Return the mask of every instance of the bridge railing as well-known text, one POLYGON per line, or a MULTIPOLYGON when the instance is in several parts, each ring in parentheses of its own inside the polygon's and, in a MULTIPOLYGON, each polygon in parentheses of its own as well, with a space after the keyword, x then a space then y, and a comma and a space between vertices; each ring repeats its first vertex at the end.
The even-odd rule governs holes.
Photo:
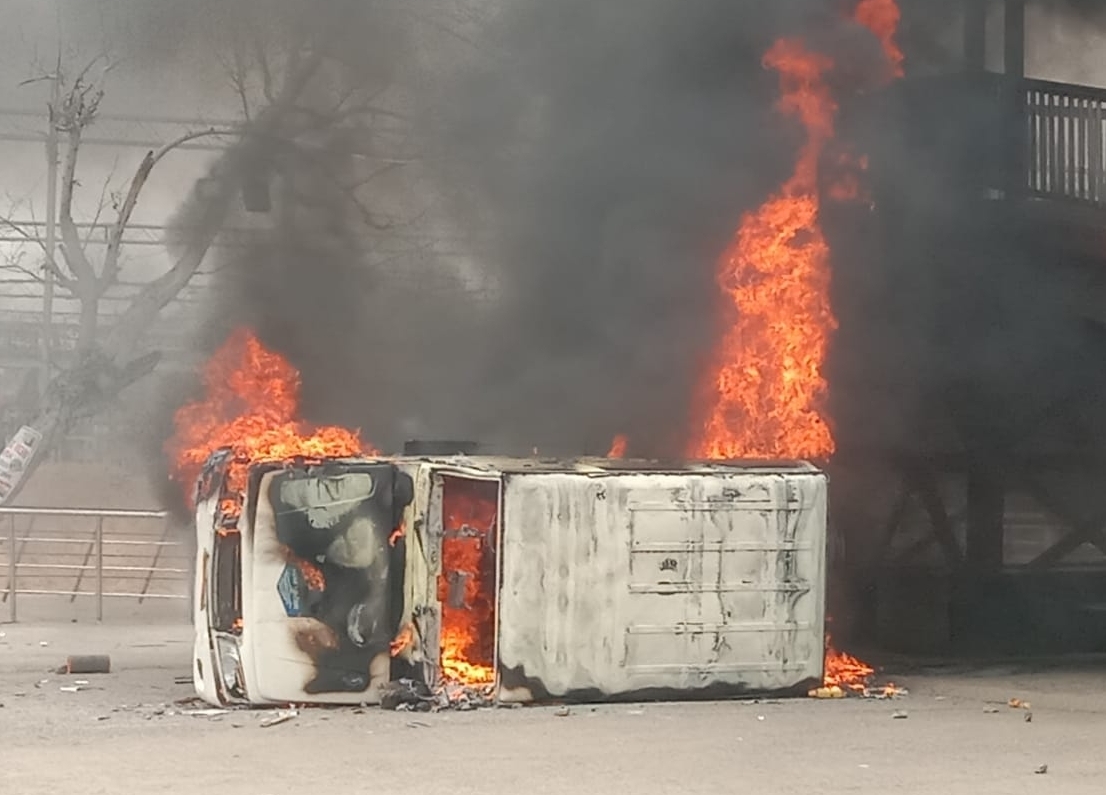
POLYGON ((1106 204, 1106 90, 1083 86, 1036 80, 1024 80, 1022 90, 1026 136, 1026 162, 1029 193, 1042 197, 1066 199, 1095 204, 1106 204))
POLYGON ((7 602, 9 622, 17 622, 19 596, 51 596, 95 599, 97 620, 103 620, 105 599, 160 600, 188 600, 191 587, 191 573, 187 544, 173 538, 167 512, 147 510, 0 507, 0 578, 6 579, 0 594, 0 603, 7 602), (139 521, 147 524, 143 532, 126 532, 124 528, 139 521), (65 521, 65 528, 43 527, 42 519, 65 521), (85 527, 73 529, 74 520, 85 527), (150 522, 158 528, 150 532, 150 522))

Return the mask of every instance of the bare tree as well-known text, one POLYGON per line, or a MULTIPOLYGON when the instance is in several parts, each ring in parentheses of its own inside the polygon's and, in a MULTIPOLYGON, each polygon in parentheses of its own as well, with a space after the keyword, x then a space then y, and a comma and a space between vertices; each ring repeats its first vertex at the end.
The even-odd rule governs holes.
MULTIPOLYGON (((55 74, 58 89, 49 105, 49 120, 60 141, 60 192, 57 209, 61 256, 55 261, 48 251, 38 272, 17 259, 6 265, 41 279, 48 273, 59 290, 77 300, 80 310, 75 356, 64 368, 52 375, 39 406, 23 420, 39 442, 22 466, 22 475, 0 502, 10 502, 47 454, 79 419, 94 415, 115 401, 124 389, 152 372, 160 358, 157 352, 138 354, 143 335, 159 314, 196 275, 241 195, 247 200, 256 182, 265 182, 271 174, 292 173, 308 164, 317 176, 327 176, 370 229, 387 229, 396 221, 375 211, 362 197, 365 184, 402 163, 402 158, 381 158, 378 153, 385 138, 393 151, 402 148, 402 116, 378 102, 388 80, 378 64, 357 63, 358 44, 331 21, 325 26, 285 26, 277 38, 251 34, 250 19, 242 19, 226 62, 231 83, 242 105, 242 122, 233 129, 192 130, 145 156, 111 205, 105 242, 92 247, 81 235, 74 214, 74 196, 80 188, 79 168, 84 135, 95 122, 104 93, 105 63, 99 58, 71 79, 55 74), (100 307, 106 292, 118 283, 125 236, 152 172, 170 152, 198 138, 219 136, 229 143, 201 187, 197 185, 180 213, 187 220, 166 241, 172 262, 163 273, 143 285, 110 326, 102 323, 100 307)), ((0 223, 32 242, 38 237, 7 218, 0 223)), ((295 192, 297 181, 286 178, 286 192, 295 192)))

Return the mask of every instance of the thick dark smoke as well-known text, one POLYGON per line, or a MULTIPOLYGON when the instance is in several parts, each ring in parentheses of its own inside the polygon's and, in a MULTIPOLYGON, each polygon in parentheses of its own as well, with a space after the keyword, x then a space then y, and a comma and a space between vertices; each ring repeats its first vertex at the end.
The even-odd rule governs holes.
MULTIPOLYGON (((521 0, 505 8, 475 41, 481 54, 459 73, 448 64, 412 89, 417 139, 439 191, 453 199, 454 216, 482 253, 478 264, 498 281, 495 300, 476 301, 447 277, 435 277, 427 257, 381 258, 375 249, 411 233, 403 227, 366 236, 348 202, 308 165, 295 165, 296 183, 310 184, 316 210, 306 210, 301 198, 261 241, 242 252, 221 255, 225 278, 208 327, 213 345, 233 323, 249 323, 300 367, 305 381, 305 410, 312 419, 357 426, 384 449, 396 449, 406 436, 473 438, 503 451, 604 452, 614 433, 630 434, 633 453, 679 455, 687 430, 690 402, 716 334, 714 269, 743 212, 763 198, 787 175, 799 132, 775 114, 776 77, 760 65, 763 53, 780 34, 803 35, 859 70, 879 56, 874 38, 846 22, 834 0, 772 3, 695 0, 678 4, 632 0, 538 2, 521 0)), ((351 29, 380 22, 371 15, 346 20, 347 37, 337 46, 366 46, 351 29)), ((345 169, 343 149, 332 145, 333 169, 345 169)))
MULTIPOLYGON (((476 260, 498 283, 494 300, 474 300, 428 251, 412 250, 411 239, 431 232, 403 225, 366 234, 362 216, 314 164, 279 162, 273 225, 250 247, 218 256, 224 277, 203 345, 212 347, 237 322, 251 324, 304 372, 305 411, 312 420, 356 426, 384 449, 397 449, 406 436, 471 438, 506 451, 602 452, 615 433, 630 434, 633 453, 678 455, 687 433, 690 403, 717 332, 715 265, 744 211, 762 200, 786 176, 799 140, 797 128, 775 114, 776 77, 761 66, 762 54, 779 35, 802 35, 851 73, 874 69, 879 52, 873 37, 845 21, 837 0, 644 2, 640 0, 519 0, 506 6, 475 38, 476 55, 462 65, 425 65, 415 80, 406 42, 418 39, 419 14, 396 17, 380 5, 312 4, 313 18, 343 22, 333 51, 356 66, 353 76, 369 83, 402 82, 418 156, 476 251, 476 260), (375 46, 388 57, 363 58, 375 46)), ((949 352, 924 335, 942 327, 936 303, 906 303, 915 320, 887 319, 938 377, 926 390, 965 378, 934 366, 949 352)), ((958 56, 934 44, 949 37, 949 18, 904 1, 906 53, 928 52, 934 69, 948 68, 958 56)), ((331 173, 356 168, 344 136, 319 137, 331 173)), ((304 18, 302 2, 265 7, 266 25, 304 18)), ((891 277, 849 270, 845 261, 841 282, 873 296, 872 283, 891 277)), ((883 339, 877 326, 847 324, 842 338, 883 339)), ((958 294, 969 307, 988 282, 982 275, 958 294)), ((864 366, 855 350, 835 364, 849 373, 864 366)), ((923 191, 928 176, 921 168, 901 185, 923 191)), ((843 311, 869 312, 871 307, 843 295, 843 311)), ((878 294, 880 318, 899 299, 878 294)), ((889 343, 873 353, 891 361, 901 359, 889 343)), ((935 301, 944 288, 931 280, 921 285, 935 301)), ((980 336, 982 364, 995 336, 980 336)), ((402 178, 380 190, 404 191, 402 178)))
POLYGON ((1053 0, 1042 4, 1044 7, 1064 12, 1073 12, 1088 20, 1101 21, 1106 20, 1106 6, 1099 0, 1053 0))
POLYGON ((686 435, 690 404, 716 332, 714 272, 717 256, 730 240, 742 212, 767 194, 787 174, 797 138, 773 113, 777 79, 761 67, 762 54, 779 34, 808 35, 842 53, 872 51, 872 39, 843 22, 834 2, 764 3, 700 0, 682 3, 567 0, 559 3, 519 2, 490 31, 491 63, 447 88, 437 120, 448 184, 461 184, 479 211, 469 217, 491 241, 505 296, 480 362, 479 380, 452 396, 474 434, 509 448, 557 452, 604 451, 614 432, 628 433, 635 453, 679 455, 686 435))

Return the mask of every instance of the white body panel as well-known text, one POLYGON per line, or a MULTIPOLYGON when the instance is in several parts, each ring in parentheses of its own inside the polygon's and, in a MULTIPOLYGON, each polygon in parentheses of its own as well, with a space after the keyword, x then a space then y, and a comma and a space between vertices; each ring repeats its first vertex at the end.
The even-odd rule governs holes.
MULTIPOLYGON (((508 475, 503 491, 502 586, 499 601, 499 658, 501 677, 510 669, 554 696, 591 692, 609 697, 652 691, 685 691, 722 686, 725 690, 778 691, 821 678, 823 665, 826 498, 826 478, 813 471, 586 475, 574 472, 508 475)), ((500 692, 503 699, 530 699, 529 685, 500 692)))

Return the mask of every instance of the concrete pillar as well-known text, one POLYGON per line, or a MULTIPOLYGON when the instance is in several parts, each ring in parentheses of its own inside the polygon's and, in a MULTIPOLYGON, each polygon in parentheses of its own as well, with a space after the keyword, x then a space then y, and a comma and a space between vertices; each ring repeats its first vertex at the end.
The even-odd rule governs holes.
POLYGON ((965 71, 976 72, 984 71, 986 63, 986 20, 988 4, 986 0, 964 0, 964 65, 965 71))
POLYGON ((1006 0, 1005 7, 1004 46, 1004 71, 1008 76, 1020 79, 1025 77, 1025 49, 1026 43, 1025 4, 1024 0, 1006 0))

